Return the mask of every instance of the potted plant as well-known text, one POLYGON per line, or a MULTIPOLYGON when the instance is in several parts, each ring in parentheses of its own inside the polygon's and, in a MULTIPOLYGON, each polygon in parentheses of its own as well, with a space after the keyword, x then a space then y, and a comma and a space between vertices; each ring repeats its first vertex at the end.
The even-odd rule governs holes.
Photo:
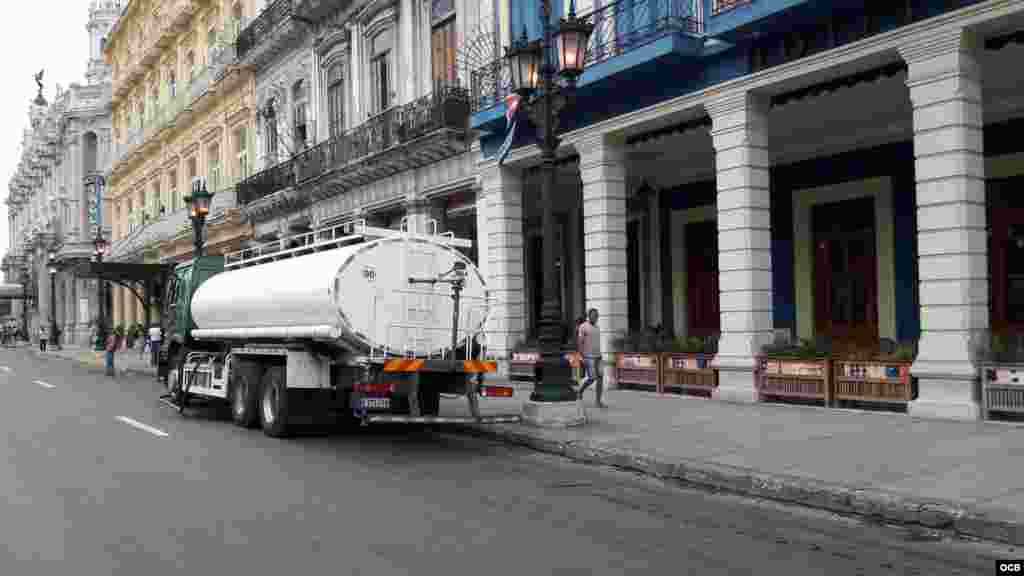
POLYGON ((993 411, 999 414, 1024 413, 1024 340, 1021 336, 1002 332, 986 332, 977 337, 974 346, 975 360, 979 368, 982 392, 982 401, 984 417, 988 419, 993 411))
POLYGON ((916 356, 917 347, 915 340, 898 343, 888 339, 883 339, 872 346, 854 346, 834 355, 832 363, 832 383, 834 400, 845 401, 896 404, 905 404, 915 397, 914 381, 909 371, 916 356))
POLYGON ((618 387, 655 391, 661 391, 661 353, 668 348, 667 340, 658 328, 649 328, 641 331, 633 331, 612 340, 612 346, 616 353, 615 378, 618 387))
POLYGON ((662 357, 661 393, 667 391, 709 397, 718 384, 718 372, 713 366, 714 357, 717 352, 718 336, 713 336, 705 338, 692 336, 685 338, 677 338, 671 341, 667 350, 662 357))
POLYGON ((826 338, 818 338, 813 341, 804 339, 794 344, 783 341, 777 341, 762 347, 762 353, 757 362, 755 380, 759 396, 766 400, 804 400, 821 401, 827 405, 831 403, 831 344, 826 338))

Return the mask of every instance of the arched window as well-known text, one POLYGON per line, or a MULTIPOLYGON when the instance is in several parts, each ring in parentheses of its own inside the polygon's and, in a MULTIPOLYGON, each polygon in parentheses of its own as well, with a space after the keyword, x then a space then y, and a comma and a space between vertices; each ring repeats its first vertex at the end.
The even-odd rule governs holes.
POLYGON ((431 13, 431 27, 432 73, 435 91, 440 87, 454 85, 457 81, 457 71, 455 57, 457 46, 456 25, 456 17, 454 0, 432 0, 431 13))
POLYGON ((293 144, 296 149, 306 146, 308 134, 307 123, 307 92, 304 80, 300 79, 292 86, 293 116, 293 144))
POLYGON ((328 111, 329 129, 330 137, 333 138, 341 134, 344 129, 344 98, 342 65, 338 63, 331 66, 328 71, 328 111))
POLYGON ((386 29, 373 37, 370 48, 371 88, 372 113, 379 113, 391 106, 391 78, 393 37, 392 30, 386 29))
POLYGON ((277 163, 278 159, 278 129, 276 113, 277 106, 274 98, 271 98, 266 105, 264 112, 264 125, 266 161, 267 168, 277 163))

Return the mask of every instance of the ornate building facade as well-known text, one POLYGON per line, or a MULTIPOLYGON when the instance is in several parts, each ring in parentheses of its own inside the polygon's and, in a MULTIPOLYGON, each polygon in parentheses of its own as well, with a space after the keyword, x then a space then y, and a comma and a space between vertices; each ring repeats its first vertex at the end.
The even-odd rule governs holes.
MULTIPOLYGON (((32 336, 41 325, 48 328, 54 320, 65 343, 86 344, 99 309, 95 281, 76 279, 69 268, 76 261, 92 258, 98 211, 107 209, 103 202, 99 206, 83 182, 88 176, 106 171, 110 162, 111 127, 110 122, 110 72, 102 56, 102 40, 119 16, 122 2, 115 0, 94 0, 89 7, 88 31, 89 53, 85 84, 74 83, 65 91, 58 83, 53 103, 43 97, 42 76, 37 77, 41 89, 29 108, 29 126, 22 134, 20 163, 9 184, 9 195, 6 201, 9 223, 9 250, 2 262, 8 282, 27 284, 30 299, 15 302, 12 311, 32 336), (57 270, 51 282, 51 268, 57 270)), ((99 231, 109 238, 109 228, 99 231)), ((99 220, 109 223, 109 216, 99 220)))
MULTIPOLYGON (((251 236, 251 227, 241 221, 236 205, 234 184, 251 173, 254 146, 254 85, 252 72, 238 63, 234 46, 238 33, 262 3, 257 0, 131 0, 107 40, 104 52, 113 69, 113 109, 114 157, 108 180, 112 205, 114 241, 109 260, 117 262, 173 262, 189 258, 193 249, 185 199, 194 178, 205 178, 210 191, 215 194, 208 224, 207 250, 214 254, 237 249, 242 241, 251 236)), ((141 303, 129 289, 117 288, 114 293, 113 324, 141 323, 145 317, 141 303)))
POLYGON ((242 31, 238 41, 239 61, 256 75, 256 143, 259 172, 238 185, 238 200, 245 218, 254 226, 255 241, 271 243, 281 237, 361 217, 372 225, 397 228, 408 222, 417 227, 429 220, 437 221, 437 231, 452 231, 461 237, 475 237, 476 221, 473 201, 477 184, 467 127, 468 111, 465 71, 456 58, 459 39, 466 37, 492 12, 476 0, 360 0, 333 2, 306 0, 277 0, 269 3, 242 31))

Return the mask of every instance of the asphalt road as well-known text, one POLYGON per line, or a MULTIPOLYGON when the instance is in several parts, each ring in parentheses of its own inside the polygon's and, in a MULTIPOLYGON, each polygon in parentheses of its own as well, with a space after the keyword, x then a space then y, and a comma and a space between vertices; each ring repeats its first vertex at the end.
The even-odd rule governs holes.
POLYGON ((41 360, 22 350, 1 350, 0 355, 0 429, 6 438, 0 475, 0 575, 210 574, 496 575, 551 574, 851 575, 898 574, 993 574, 993 558, 1024 556, 1008 547, 955 540, 737 497, 685 490, 618 471, 579 465, 554 457, 474 439, 404 428, 375 428, 281 441, 200 414, 184 418, 157 402, 157 385, 143 377, 125 376, 115 380, 63 359, 41 360))

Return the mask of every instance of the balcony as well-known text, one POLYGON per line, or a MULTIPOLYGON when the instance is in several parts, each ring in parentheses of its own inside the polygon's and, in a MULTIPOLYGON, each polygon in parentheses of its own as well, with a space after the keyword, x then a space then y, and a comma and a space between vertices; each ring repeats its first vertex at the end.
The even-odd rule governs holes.
MULTIPOLYGON (((587 21, 595 26, 588 44, 584 73, 579 80, 580 87, 670 54, 679 54, 685 57, 699 56, 703 26, 700 7, 703 0, 618 0, 582 16, 587 21)), ((511 91, 510 80, 504 59, 498 59, 470 73, 471 104, 474 113, 498 106, 511 91)))
MULTIPOLYGON (((323 183, 317 195, 333 194, 414 168, 421 167, 464 152, 467 148, 467 126, 469 103, 465 89, 448 87, 404 105, 391 108, 355 128, 297 154, 287 161, 259 173, 237 184, 239 205, 250 205, 279 191, 323 183)), ((308 202, 308 195, 302 194, 298 202, 308 202)))
POLYGON ((256 67, 262 67, 276 52, 275 47, 281 46, 285 42, 289 42, 303 35, 306 31, 303 25, 293 20, 294 8, 293 0, 275 0, 260 12, 254 20, 241 30, 235 44, 239 60, 245 64, 256 67))

